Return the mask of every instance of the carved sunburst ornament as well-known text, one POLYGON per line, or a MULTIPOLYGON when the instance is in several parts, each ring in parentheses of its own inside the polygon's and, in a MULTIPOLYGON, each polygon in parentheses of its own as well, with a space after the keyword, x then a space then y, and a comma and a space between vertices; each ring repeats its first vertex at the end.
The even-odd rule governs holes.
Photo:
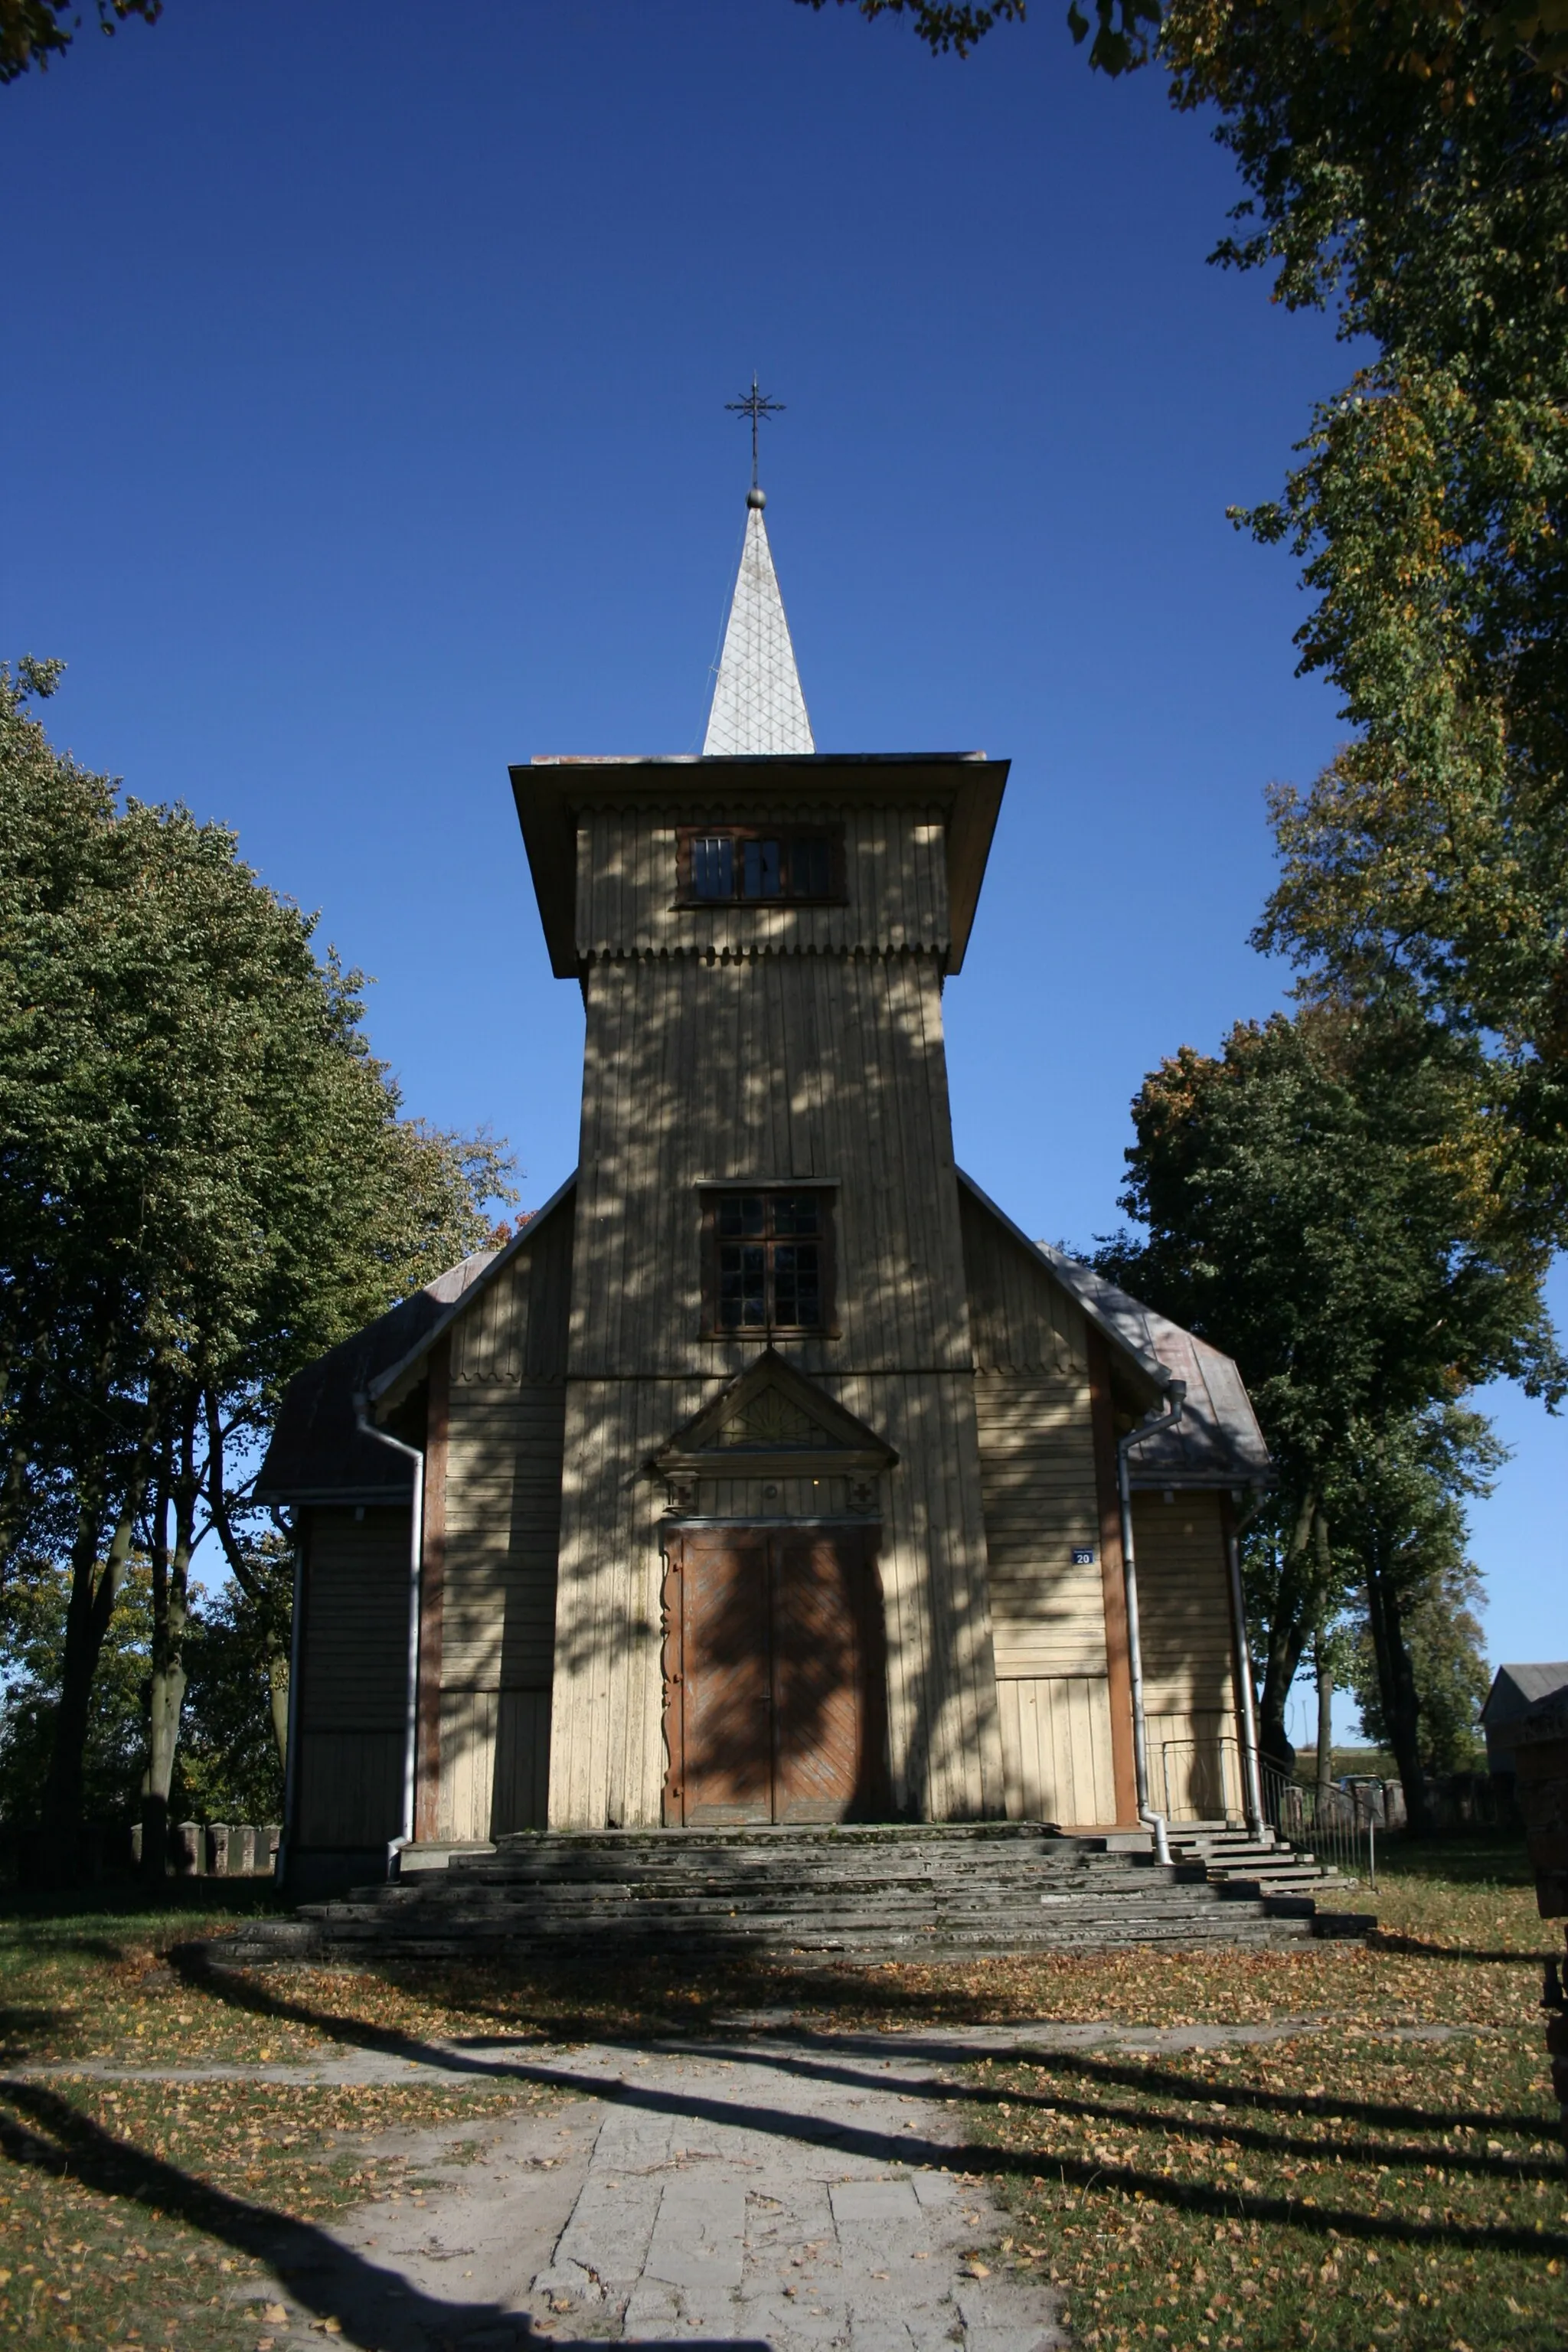
POLYGON ((718 1443, 724 1447, 804 1444, 821 1439, 821 1429, 803 1410, 774 1389, 763 1389, 721 1427, 718 1443))

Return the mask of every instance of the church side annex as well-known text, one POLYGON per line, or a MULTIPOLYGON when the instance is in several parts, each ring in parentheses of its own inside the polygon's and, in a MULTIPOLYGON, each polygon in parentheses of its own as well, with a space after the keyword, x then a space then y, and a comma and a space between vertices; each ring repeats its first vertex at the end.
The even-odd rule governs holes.
POLYGON ((755 485, 703 754, 689 759, 543 759, 510 773, 552 968, 583 990, 586 1020, 579 1170, 502 1251, 471 1258, 308 1370, 289 1389, 257 1492, 291 1513, 298 1557, 285 1870, 297 1893, 382 1875, 516 1832, 1008 1819, 1161 1837, 1163 1819, 1257 1820, 1257 1784, 1234 1529, 1268 1460, 1234 1364, 1015 1226, 953 1163, 942 1008, 944 984, 962 971, 1008 767, 979 754, 835 756, 816 751, 755 485))

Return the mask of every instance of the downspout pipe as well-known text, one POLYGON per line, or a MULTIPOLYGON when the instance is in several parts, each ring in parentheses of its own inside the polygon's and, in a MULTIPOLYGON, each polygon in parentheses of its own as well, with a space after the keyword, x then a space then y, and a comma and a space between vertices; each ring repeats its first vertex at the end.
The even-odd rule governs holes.
POLYGON ((1153 1830, 1156 1859, 1166 1866, 1171 1861, 1165 1816, 1151 1807, 1136 1562, 1132 1522, 1129 1457, 1131 1447, 1181 1421, 1186 1392, 1185 1383, 1173 1381, 1167 1391, 1169 1402, 1164 1412, 1145 1421, 1118 1442, 1118 1486, 1133 1721, 1136 1790, 1139 1821, 1153 1830))
POLYGON ((289 1647, 289 1711, 286 1728, 283 1819, 275 1875, 279 1887, 287 1884, 289 1858, 293 1841, 298 1780, 298 1758, 301 1709, 300 1674, 305 1556, 305 1530, 301 1513, 297 1512, 292 1531, 293 1575, 289 1647))
POLYGON ((362 1435, 397 1453, 414 1465, 408 1586, 407 1644, 401 1823, 397 1836, 387 1843, 387 1877, 396 1874, 401 1851, 414 1842, 418 1715, 418 1673, 422 1579, 425 1466, 425 1450, 396 1438, 370 1421, 367 1396, 361 1394, 354 1399, 356 1425, 362 1435))
POLYGON ((1264 1824, 1252 1664, 1247 1635, 1239 1555, 1239 1538, 1262 1510, 1268 1496, 1259 1492, 1239 1519, 1233 1517, 1227 1538, 1227 1549, 1233 1626, 1241 1701, 1243 1748, 1244 1793, 1248 1832, 1256 1839, 1261 1835, 1264 1824))

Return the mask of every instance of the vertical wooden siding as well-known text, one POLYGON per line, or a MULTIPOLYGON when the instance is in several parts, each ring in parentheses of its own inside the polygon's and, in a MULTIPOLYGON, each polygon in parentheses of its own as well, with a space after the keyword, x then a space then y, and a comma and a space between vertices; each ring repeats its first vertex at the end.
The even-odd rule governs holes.
POLYGON ((540 1225, 451 1328, 445 1527, 445 1600, 442 1633, 441 1759, 437 1833, 444 1839, 481 1838, 544 1825, 565 1397, 564 1373, 573 1238, 573 1202, 569 1198, 540 1225))
POLYGON ((642 806, 583 811, 578 822, 576 946, 584 961, 621 956, 812 954, 918 949, 945 953, 949 941, 945 824, 940 813, 913 808, 825 809, 817 806, 708 811, 704 822, 843 826, 845 837, 846 904, 796 908, 785 904, 704 907, 675 906, 678 826, 695 820, 690 805, 659 814, 642 806))
POLYGON ((393 1839, 400 1829, 408 1643, 409 1509, 405 1507, 313 1507, 309 1517, 305 1616, 300 1646, 302 1684, 294 1837, 300 1846, 363 1849, 393 1839))
POLYGON ((999 1679, 998 1686, 1009 1817, 1048 1822, 1062 1827, 1105 1825, 1116 1820, 1106 1680, 1101 1676, 999 1679))
POLYGON ((885 1370, 967 1369, 971 1361, 951 1135, 937 958, 901 954, 885 957, 767 957, 721 963, 685 957, 600 964, 589 971, 578 1216, 583 1241, 574 1293, 569 1368, 574 1378, 739 1374, 755 1356, 755 1341, 701 1339, 700 1181, 813 1178, 837 1181, 838 1337, 779 1344, 807 1375, 848 1367, 885 1370))
POLYGON ((1176 1816, 1210 1818, 1240 1810, 1235 1671, 1227 1567, 1220 1496, 1213 1492, 1135 1493, 1133 1506, 1147 1727, 1154 1804, 1166 1795, 1176 1816))
POLYGON ((981 1202, 960 1193, 975 1381, 980 1460, 1008 1814, 1078 1826, 1113 1823, 1118 1814, 1110 1704, 1100 1522, 1092 1427, 1087 1328, 1081 1309, 981 1202), (1074 1550, 1089 1554, 1075 1566, 1074 1550))
POLYGON ((940 955, 902 952, 607 961, 589 969, 577 1256, 571 1334, 551 1778, 552 1825, 657 1824, 664 1777, 658 1609, 659 1522, 664 1497, 643 1466, 670 1435, 755 1359, 758 1341, 701 1337, 700 1181, 813 1176, 836 1180, 838 1331, 833 1338, 777 1341, 781 1352, 886 1438, 901 1460, 883 1482, 881 1568, 888 1611, 890 1760, 897 1801, 938 1819, 1000 1811, 1003 1804, 970 1349, 942 1026, 940 955))

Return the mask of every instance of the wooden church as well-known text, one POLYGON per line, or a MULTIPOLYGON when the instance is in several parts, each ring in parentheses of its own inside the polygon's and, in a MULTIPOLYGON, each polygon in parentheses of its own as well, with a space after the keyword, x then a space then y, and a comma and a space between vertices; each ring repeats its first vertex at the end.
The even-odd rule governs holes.
POLYGON ((1008 768, 982 755, 834 755, 816 752, 755 487, 702 755, 692 758, 537 760, 510 777, 553 972, 582 989, 586 1014, 579 1169, 504 1249, 472 1257, 305 1371, 289 1390, 258 1492, 289 1513, 298 1558, 285 1868, 298 1891, 420 1864, 512 1831, 1016 1818, 1163 1837, 1163 1820, 1256 1813, 1256 1765, 1234 1527, 1268 1458, 1234 1364, 1060 1254, 1029 1240, 954 1163, 942 1027, 942 989, 962 972, 1008 768))

